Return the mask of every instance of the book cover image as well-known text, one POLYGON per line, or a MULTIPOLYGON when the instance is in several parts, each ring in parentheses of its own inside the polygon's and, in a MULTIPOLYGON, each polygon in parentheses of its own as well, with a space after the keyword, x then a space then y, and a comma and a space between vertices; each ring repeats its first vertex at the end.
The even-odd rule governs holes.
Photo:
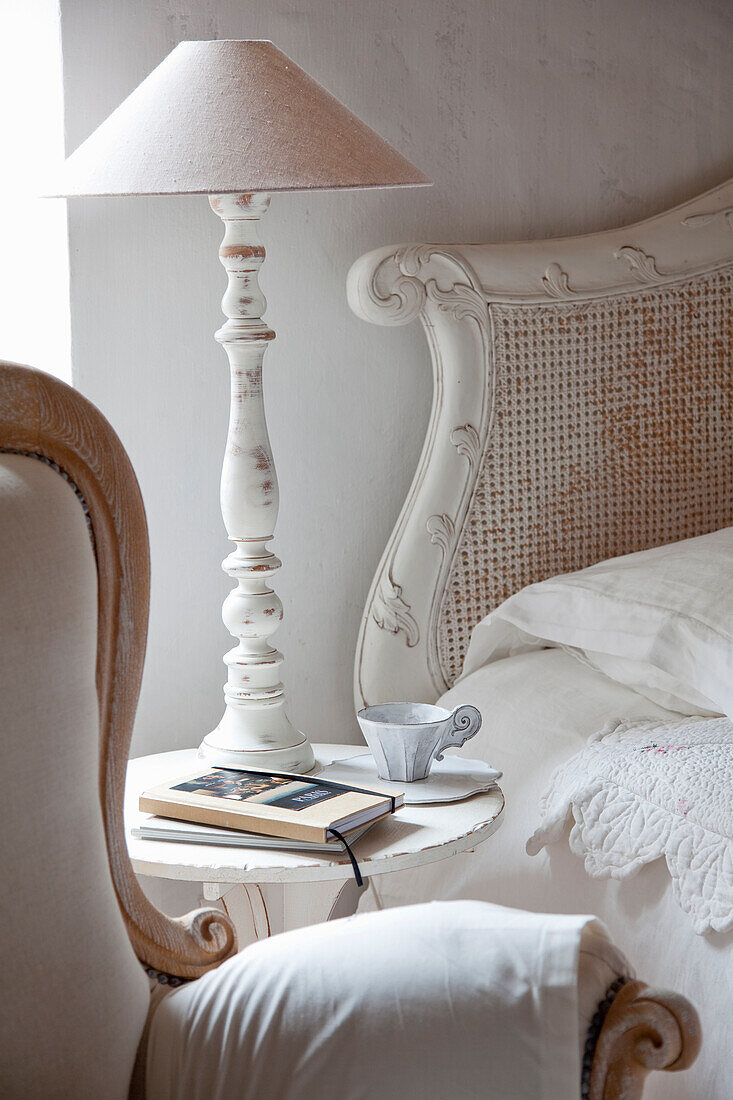
POLYGON ((171 790, 192 793, 217 798, 254 804, 263 804, 283 809, 298 811, 343 794, 343 791, 322 785, 317 782, 305 780, 301 781, 289 778, 225 768, 212 768, 206 773, 172 786, 171 790))

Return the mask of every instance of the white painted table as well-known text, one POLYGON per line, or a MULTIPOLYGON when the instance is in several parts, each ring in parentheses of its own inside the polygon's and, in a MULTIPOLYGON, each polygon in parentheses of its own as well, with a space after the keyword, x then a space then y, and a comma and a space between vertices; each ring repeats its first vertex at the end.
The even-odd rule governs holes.
MULTIPOLYGON (((440 861, 461 852, 471 851, 495 832, 503 820, 504 796, 498 787, 459 802, 424 805, 406 805, 390 817, 378 823, 355 844, 355 853, 366 884, 359 891, 346 853, 314 856, 299 852, 253 848, 236 849, 169 841, 152 841, 132 837, 129 830, 147 817, 138 810, 139 795, 143 790, 195 770, 199 762, 194 748, 133 759, 128 763, 125 812, 127 844, 136 874, 202 883, 206 902, 220 902, 236 923, 240 946, 274 933, 353 914, 364 891, 375 876, 440 861)), ((313 745, 318 766, 365 752, 362 745, 313 745)))

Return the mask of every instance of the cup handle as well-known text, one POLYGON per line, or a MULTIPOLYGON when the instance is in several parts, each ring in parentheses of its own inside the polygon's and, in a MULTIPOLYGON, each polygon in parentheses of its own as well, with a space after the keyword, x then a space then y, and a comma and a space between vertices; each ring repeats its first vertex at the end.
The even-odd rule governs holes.
POLYGON ((443 751, 449 747, 460 747, 478 732, 482 724, 482 717, 480 711, 472 705, 463 705, 456 708, 450 719, 450 727, 438 747, 438 751, 434 758, 440 762, 443 758, 443 751))

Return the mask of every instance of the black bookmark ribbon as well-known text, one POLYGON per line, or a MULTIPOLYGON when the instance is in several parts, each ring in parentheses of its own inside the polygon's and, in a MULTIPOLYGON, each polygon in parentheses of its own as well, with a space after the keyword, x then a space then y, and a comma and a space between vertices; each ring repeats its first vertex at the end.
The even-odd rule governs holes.
POLYGON ((352 866, 357 887, 361 889, 364 885, 363 880, 358 863, 352 849, 342 834, 334 828, 329 828, 326 833, 332 835, 343 844, 344 848, 348 855, 352 866))

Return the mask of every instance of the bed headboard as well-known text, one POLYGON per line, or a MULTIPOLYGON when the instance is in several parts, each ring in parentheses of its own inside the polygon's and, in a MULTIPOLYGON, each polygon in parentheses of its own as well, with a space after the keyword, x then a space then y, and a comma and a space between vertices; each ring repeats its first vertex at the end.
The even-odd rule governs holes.
POLYGON ((490 610, 524 585, 610 557, 701 534, 733 523, 733 185, 733 180, 680 207, 630 227, 581 237, 501 245, 411 245, 374 250, 355 263, 347 280, 351 307, 362 318, 381 325, 401 325, 420 317, 432 359, 434 395, 427 435, 415 477, 372 584, 362 622, 356 655, 355 694, 358 706, 390 699, 434 700, 458 678, 472 628, 490 610))

